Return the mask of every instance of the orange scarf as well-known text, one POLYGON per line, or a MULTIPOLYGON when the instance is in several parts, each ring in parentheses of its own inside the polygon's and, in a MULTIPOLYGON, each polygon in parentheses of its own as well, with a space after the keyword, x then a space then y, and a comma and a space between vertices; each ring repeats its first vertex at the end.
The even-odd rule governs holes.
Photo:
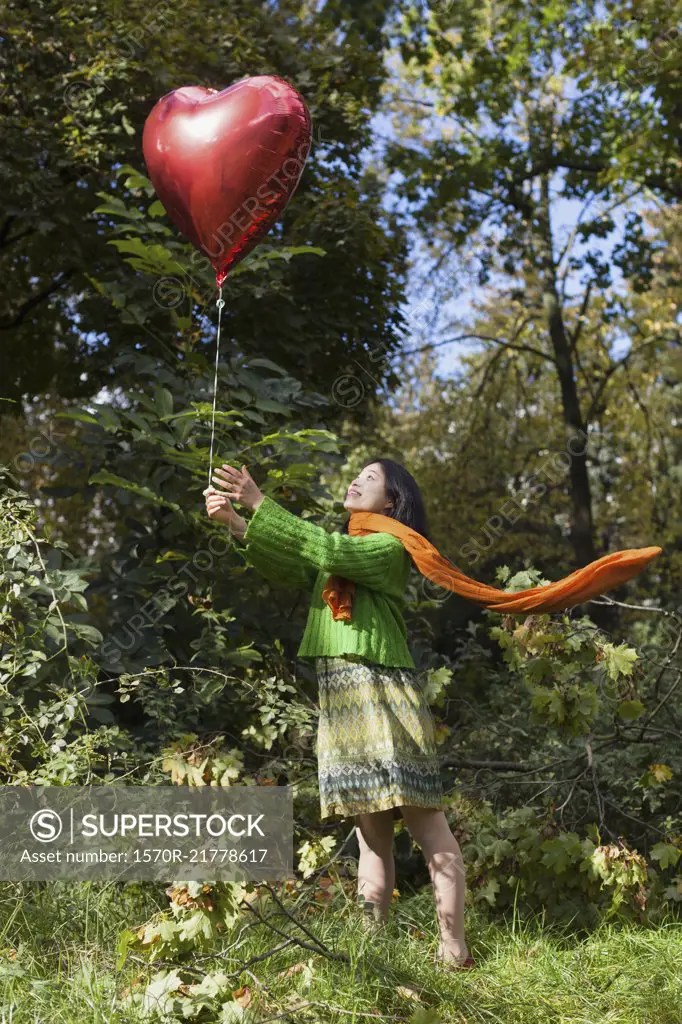
MULTIPOLYGON (((555 582, 512 593, 475 581, 464 574, 419 533, 393 518, 377 513, 357 511, 350 514, 348 531, 351 536, 361 536, 374 532, 386 532, 399 538, 422 574, 438 585, 491 609, 505 613, 556 612, 572 607, 614 588, 642 571, 663 549, 658 546, 622 550, 602 557, 555 582)), ((329 575, 322 596, 331 609, 334 620, 351 621, 355 582, 338 575, 329 575)))

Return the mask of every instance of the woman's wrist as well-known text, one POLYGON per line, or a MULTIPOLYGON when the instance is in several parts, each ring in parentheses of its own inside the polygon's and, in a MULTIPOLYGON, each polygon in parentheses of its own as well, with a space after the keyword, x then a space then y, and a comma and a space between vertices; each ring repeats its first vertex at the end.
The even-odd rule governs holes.
POLYGON ((248 524, 246 520, 242 517, 238 517, 228 525, 233 536, 237 537, 239 540, 243 540, 248 524))
POLYGON ((252 511, 255 511, 257 509, 264 499, 265 495, 261 492, 255 502, 252 506, 252 511))

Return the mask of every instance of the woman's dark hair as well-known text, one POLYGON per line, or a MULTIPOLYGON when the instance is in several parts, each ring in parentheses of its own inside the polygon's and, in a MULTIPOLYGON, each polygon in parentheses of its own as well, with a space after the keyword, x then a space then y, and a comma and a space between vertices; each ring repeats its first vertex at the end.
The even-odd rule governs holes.
MULTIPOLYGON (((380 463, 384 469, 387 498, 393 502, 392 506, 385 514, 411 528, 430 541, 427 517, 421 492, 414 478, 403 465, 390 458, 378 457, 367 459, 364 464, 365 467, 373 463, 380 463)), ((348 520, 345 521, 341 533, 348 533, 348 520)))

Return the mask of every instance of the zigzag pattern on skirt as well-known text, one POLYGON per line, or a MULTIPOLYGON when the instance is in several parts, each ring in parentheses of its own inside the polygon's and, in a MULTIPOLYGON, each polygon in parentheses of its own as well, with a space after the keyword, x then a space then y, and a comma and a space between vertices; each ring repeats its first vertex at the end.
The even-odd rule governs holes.
POLYGON ((406 805, 444 808, 440 763, 434 736, 433 717, 424 692, 421 673, 412 668, 376 665, 354 657, 319 657, 316 662, 319 687, 320 715, 317 744, 321 813, 323 818, 335 813, 344 816, 406 805))

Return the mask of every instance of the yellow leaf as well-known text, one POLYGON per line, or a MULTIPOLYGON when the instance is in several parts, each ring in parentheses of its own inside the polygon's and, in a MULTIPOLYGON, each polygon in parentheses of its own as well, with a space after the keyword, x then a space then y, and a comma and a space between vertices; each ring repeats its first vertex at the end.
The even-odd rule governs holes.
POLYGON ((238 1003, 241 1007, 246 1008, 250 1005, 252 998, 250 989, 246 986, 233 991, 232 994, 234 1001, 238 1003))
POLYGON ((413 1001, 420 1002, 421 1001, 416 991, 406 986, 397 986, 397 992, 405 998, 413 1001))
POLYGON ((665 782, 670 780, 673 775, 671 768, 665 764, 653 764, 649 766, 649 770, 658 782, 665 782))
POLYGON ((436 722, 434 726, 434 737, 437 745, 442 745, 450 735, 451 731, 450 727, 444 723, 440 722, 436 722))

